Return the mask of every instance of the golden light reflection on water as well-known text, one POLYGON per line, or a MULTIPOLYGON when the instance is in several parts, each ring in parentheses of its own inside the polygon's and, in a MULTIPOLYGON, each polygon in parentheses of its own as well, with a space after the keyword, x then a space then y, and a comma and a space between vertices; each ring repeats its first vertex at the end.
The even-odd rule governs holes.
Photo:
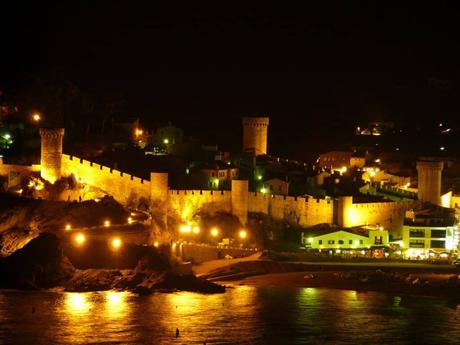
POLYGON ((254 329, 258 320, 255 316, 257 313, 257 304, 255 300, 257 291, 253 288, 244 286, 239 286, 223 294, 212 294, 208 295, 204 294, 189 292, 177 292, 160 296, 165 306, 163 315, 159 320, 158 326, 162 328, 168 329, 173 335, 177 327, 180 331, 180 335, 188 340, 192 343, 201 343, 209 339, 217 336, 219 340, 228 342, 230 338, 235 339, 236 335, 229 336, 235 330, 235 322, 246 321, 239 325, 240 332, 247 333, 246 329, 254 329))
POLYGON ((92 304, 89 298, 88 293, 67 293, 65 296, 65 312, 71 316, 76 316, 87 315, 91 309, 92 304))
POLYGON ((127 297, 128 293, 126 292, 108 291, 104 293, 105 301, 105 312, 106 316, 113 318, 119 318, 126 317, 129 312, 129 305, 127 302, 127 297))

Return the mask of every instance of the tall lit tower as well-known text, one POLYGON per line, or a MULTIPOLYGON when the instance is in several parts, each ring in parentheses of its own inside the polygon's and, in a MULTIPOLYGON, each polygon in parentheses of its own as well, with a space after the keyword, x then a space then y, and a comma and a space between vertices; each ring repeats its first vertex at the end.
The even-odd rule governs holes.
POLYGON ((425 159, 421 158, 423 159, 417 162, 416 166, 418 174, 418 199, 423 202, 430 202, 436 205, 441 205, 441 178, 443 166, 443 161, 436 161, 432 159, 425 159))
POLYGON ((267 131, 269 123, 269 117, 243 117, 243 151, 254 151, 255 155, 263 155, 267 154, 267 139, 268 141, 267 131))
POLYGON ((42 178, 52 183, 53 183, 60 179, 62 174, 61 168, 62 162, 62 152, 64 132, 64 128, 40 128, 39 132, 41 137, 41 170, 40 174, 42 178))

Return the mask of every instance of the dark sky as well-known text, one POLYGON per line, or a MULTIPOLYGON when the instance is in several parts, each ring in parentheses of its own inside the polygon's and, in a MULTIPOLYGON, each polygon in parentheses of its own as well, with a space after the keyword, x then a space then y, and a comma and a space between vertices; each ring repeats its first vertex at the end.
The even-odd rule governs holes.
POLYGON ((132 113, 152 122, 169 120, 195 134, 231 147, 232 140, 240 143, 240 117, 247 115, 269 114, 272 121, 269 144, 274 152, 282 152, 288 139, 301 152, 309 149, 328 133, 330 126, 341 128, 354 125, 362 120, 387 119, 409 120, 423 116, 438 119, 458 114, 458 76, 460 56, 458 37, 459 11, 442 2, 433 2, 426 7, 419 2, 399 2, 392 5, 387 2, 330 1, 306 2, 304 7, 260 5, 234 7, 232 2, 216 2, 214 7, 184 7, 178 3, 166 8, 153 1, 144 3, 133 1, 61 1, 56 3, 13 1, 8 5, 2 4, 1 26, 2 50, 1 84, 12 87, 21 83, 25 76, 60 69, 83 90, 96 95, 119 93, 128 99, 132 113), (429 80, 448 80, 447 88, 432 87, 429 80))

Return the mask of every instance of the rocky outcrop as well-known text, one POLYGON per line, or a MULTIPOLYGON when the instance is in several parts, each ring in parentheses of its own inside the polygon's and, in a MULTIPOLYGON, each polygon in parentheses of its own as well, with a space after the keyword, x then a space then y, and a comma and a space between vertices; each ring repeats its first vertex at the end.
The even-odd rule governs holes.
POLYGON ((0 259, 0 288, 31 289, 38 289, 54 287, 61 284, 71 278, 74 273, 75 269, 69 261, 63 254, 59 241, 56 236, 52 234, 45 233, 30 241, 27 245, 5 258, 0 259))
POLYGON ((45 200, 29 199, 6 193, 0 193, 0 257, 4 257, 21 248, 41 233, 46 232, 58 234, 62 232, 63 227, 67 224, 72 224, 74 228, 83 227, 100 226, 106 218, 110 218, 113 224, 124 224, 129 214, 124 208, 111 197, 104 197, 98 202, 93 201, 77 202, 62 202, 45 200))
POLYGON ((5 257, 10 255, 19 249, 24 247, 30 241, 39 235, 38 231, 27 229, 22 229, 14 227, 0 233, 0 257, 5 257))
POLYGON ((190 274, 184 275, 176 274, 177 270, 173 269, 178 263, 169 261, 169 257, 152 247, 148 248, 134 270, 113 270, 96 269, 76 270, 64 254, 58 238, 53 234, 43 233, 22 248, 5 258, 0 258, 0 288, 25 289, 42 289, 63 286, 66 291, 96 291, 114 289, 131 291, 144 294, 160 291, 172 291, 176 290, 193 291, 209 293, 224 292, 226 288, 190 274))

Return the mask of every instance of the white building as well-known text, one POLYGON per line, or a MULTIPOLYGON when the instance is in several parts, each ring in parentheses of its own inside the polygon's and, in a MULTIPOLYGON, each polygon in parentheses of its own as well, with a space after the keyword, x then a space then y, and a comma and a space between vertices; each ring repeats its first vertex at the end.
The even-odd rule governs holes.
POLYGON ((388 231, 378 227, 363 227, 345 228, 335 227, 325 224, 320 224, 319 226, 315 226, 304 231, 301 236, 301 243, 306 250, 335 250, 336 252, 345 251, 359 251, 373 249, 382 249, 389 246, 389 236, 388 231))
POLYGON ((407 212, 404 222, 403 231, 402 245, 405 257, 409 258, 424 259, 431 257, 446 257, 451 255, 458 251, 459 236, 454 210, 450 209, 436 207, 436 208, 427 209, 416 212, 407 212))

